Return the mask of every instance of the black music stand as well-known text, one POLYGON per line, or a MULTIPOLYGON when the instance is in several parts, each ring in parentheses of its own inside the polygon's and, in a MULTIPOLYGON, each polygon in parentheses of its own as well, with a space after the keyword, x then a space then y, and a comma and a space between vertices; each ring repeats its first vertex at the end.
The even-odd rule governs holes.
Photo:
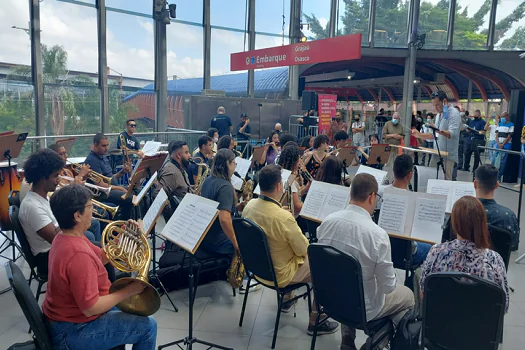
POLYGON ((337 154, 337 156, 343 163, 344 183, 346 183, 346 178, 348 174, 347 168, 351 165, 353 161, 356 157, 357 147, 353 146, 346 146, 346 145, 341 148, 337 154))
POLYGON ((380 170, 382 167, 388 160, 392 151, 391 146, 387 144, 379 144, 375 145, 371 145, 370 154, 366 165, 377 165, 380 170))
POLYGON ((434 145, 436 145, 436 147, 438 155, 438 159, 436 173, 436 179, 439 179, 439 169, 441 165, 441 167, 443 171, 444 177, 446 180, 446 172, 444 166, 444 160, 441 153, 439 146, 438 139, 436 132, 442 131, 441 130, 436 128, 436 130, 432 130, 432 134, 434 139, 434 145))

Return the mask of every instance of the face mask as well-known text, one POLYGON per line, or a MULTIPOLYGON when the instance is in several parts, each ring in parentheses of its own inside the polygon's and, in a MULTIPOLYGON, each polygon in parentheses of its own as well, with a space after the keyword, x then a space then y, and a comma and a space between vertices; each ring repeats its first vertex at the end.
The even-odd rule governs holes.
POLYGON ((218 138, 213 138, 213 142, 216 143, 218 142, 218 138))
POLYGON ((338 123, 342 121, 342 119, 340 118, 337 118, 335 119, 337 123, 338 121, 338 123))
POLYGON ((444 104, 443 107, 443 113, 448 113, 449 109, 448 105, 444 104))
POLYGON ((355 119, 354 117, 355 121, 359 121, 360 119, 360 117, 355 117, 355 119))
POLYGON ((418 122, 422 122, 422 118, 418 117, 417 120, 418 122))
POLYGON ((476 120, 480 118, 480 116, 474 116, 474 120, 475 118, 476 120))
POLYGON ((395 125, 397 125, 399 121, 400 120, 394 119, 392 119, 392 123, 395 125))
POLYGON ((431 123, 431 119, 427 119, 427 123, 431 123))
POLYGON ((465 112, 460 112, 460 114, 463 118, 465 116, 465 112))
POLYGON ((505 124, 507 119, 505 118, 501 118, 501 123, 505 124))

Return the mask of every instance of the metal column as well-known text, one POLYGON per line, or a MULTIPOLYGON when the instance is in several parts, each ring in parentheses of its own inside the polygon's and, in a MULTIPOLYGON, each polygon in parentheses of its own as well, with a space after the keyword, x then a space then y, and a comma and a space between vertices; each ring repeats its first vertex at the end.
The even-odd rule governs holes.
POLYGON ((155 56, 155 80, 154 84, 155 90, 155 132, 163 132, 167 130, 167 50, 166 29, 166 25, 159 16, 154 16, 155 26, 154 54, 155 56))
POLYGON ((448 17, 447 36, 447 50, 452 50, 453 48, 453 38, 455 22, 455 12, 457 1, 458 0, 450 0, 449 7, 448 17))
MULTIPOLYGON (((44 97, 42 58, 40 28, 40 0, 30 0, 29 6, 30 14, 30 25, 31 51, 31 58, 32 80, 34 88, 35 125, 35 130, 36 136, 45 136, 44 97)), ((44 147, 40 140, 36 140, 34 151, 44 147)))
MULTIPOLYGON (((301 11, 301 0, 291 0, 290 7, 290 21, 289 32, 290 44, 298 43, 298 36, 300 35, 301 11)), ((289 67, 289 83, 288 87, 289 99, 294 100, 298 100, 299 78, 299 66, 295 65, 289 67)))
POLYGON ((210 2, 212 0, 203 0, 203 55, 204 61, 203 84, 203 89, 211 89, 211 35, 210 2))
POLYGON ((106 9, 105 0, 97 0, 96 4, 97 12, 97 29, 98 51, 98 82, 100 93, 100 115, 101 129, 102 133, 109 133, 109 97, 107 71, 107 52, 106 27, 107 23, 106 18, 106 9))
MULTIPOLYGON (((249 0, 248 5, 248 51, 255 50, 255 42, 256 38, 255 31, 255 0, 249 0)), ((248 70, 248 97, 253 98, 255 97, 254 90, 254 70, 248 70)))
POLYGON ((331 38, 336 36, 337 35, 336 30, 338 18, 337 19, 338 7, 338 0, 331 0, 330 14, 329 27, 329 37, 331 38))
POLYGON ((469 79, 468 87, 468 91, 467 106, 466 110, 469 111, 470 107, 470 105, 472 97, 472 87, 473 89, 472 81, 473 80, 469 79))
POLYGON ((495 43, 495 35, 496 17, 496 13, 498 4, 498 0, 492 0, 491 5, 491 10, 489 20, 489 25, 487 43, 488 49, 489 51, 493 51, 495 43))
POLYGON ((376 14, 377 0, 370 0, 369 16, 368 35, 368 44, 369 48, 373 48, 375 44, 375 26, 376 14))

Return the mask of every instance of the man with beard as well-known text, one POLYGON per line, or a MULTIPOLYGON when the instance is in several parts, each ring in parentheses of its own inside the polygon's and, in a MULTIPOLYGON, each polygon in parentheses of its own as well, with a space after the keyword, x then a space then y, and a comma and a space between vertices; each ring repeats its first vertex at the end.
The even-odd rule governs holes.
POLYGON ((165 163, 163 167, 159 170, 157 178, 158 184, 156 188, 155 195, 156 195, 162 187, 170 199, 173 195, 179 199, 182 199, 187 193, 191 193, 190 182, 188 175, 189 160, 191 156, 186 142, 182 141, 175 141, 170 150, 170 160, 165 163))

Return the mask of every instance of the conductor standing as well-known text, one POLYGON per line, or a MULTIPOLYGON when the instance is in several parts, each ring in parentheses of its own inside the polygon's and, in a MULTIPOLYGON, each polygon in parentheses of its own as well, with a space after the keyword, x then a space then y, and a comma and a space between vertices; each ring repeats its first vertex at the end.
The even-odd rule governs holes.
MULTIPOLYGON (((435 124, 430 123, 429 126, 434 129, 437 140, 434 144, 434 149, 439 149, 444 159, 443 165, 445 172, 445 180, 452 180, 454 164, 458 161, 458 154, 461 117, 460 112, 451 105, 448 102, 445 92, 441 91, 436 91, 431 94, 432 103, 438 113, 435 119, 435 124), (444 152, 448 152, 448 156, 444 156, 444 152)), ((422 133, 416 130, 412 130, 412 135, 423 140, 430 140, 434 138, 433 133, 422 133)), ((430 167, 436 167, 440 156, 432 157, 431 163, 430 167)))

